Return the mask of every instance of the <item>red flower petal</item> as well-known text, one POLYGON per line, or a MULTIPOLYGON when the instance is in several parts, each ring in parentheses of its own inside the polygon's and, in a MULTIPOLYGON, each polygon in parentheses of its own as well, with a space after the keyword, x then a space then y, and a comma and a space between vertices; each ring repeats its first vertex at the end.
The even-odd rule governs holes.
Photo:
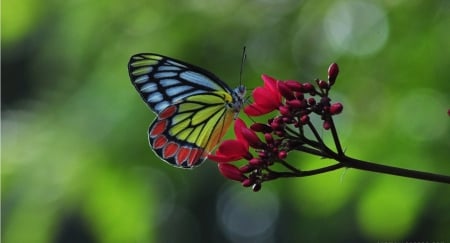
POLYGON ((241 156, 241 158, 246 155, 247 155, 248 151, 248 147, 247 147, 239 140, 227 140, 223 142, 222 143, 219 147, 217 154, 223 155, 234 156, 241 156))
POLYGON ((236 136, 236 139, 241 141, 245 141, 245 140, 242 134, 242 128, 246 128, 246 125, 242 119, 238 118, 237 118, 234 125, 234 132, 236 136))
POLYGON ((252 94, 254 101, 254 103, 244 108, 245 113, 251 116, 257 116, 261 115, 266 114, 278 108, 281 104, 281 99, 282 97, 278 89, 277 85, 278 81, 272 77, 265 75, 261 75, 264 82, 264 87, 258 87, 253 90, 252 94))
POLYGON ((247 178, 239 169, 239 168, 231 164, 225 163, 219 163, 218 166, 219 172, 224 176, 229 179, 239 181, 241 182, 247 178))
POLYGON ((274 93, 270 92, 270 90, 260 87, 259 87, 255 89, 254 90, 252 94, 254 99, 254 103, 261 107, 268 108, 276 109, 280 103, 277 99, 274 98, 274 93))
POLYGON ((243 158, 251 157, 249 152, 248 149, 250 148, 245 140, 224 140, 220 145, 215 154, 212 154, 208 155, 208 158, 219 163, 235 161, 239 160, 243 158))
POLYGON ((264 83, 264 88, 268 89, 270 92, 274 93, 278 93, 277 86, 277 80, 267 75, 264 74, 260 77, 263 79, 264 83))
POLYGON ((250 116, 258 116, 266 114, 272 111, 272 109, 263 108, 255 104, 252 104, 244 108, 244 113, 245 113, 250 116))
POLYGON ((233 157, 225 155, 215 154, 217 155, 211 154, 209 154, 207 158, 218 163, 225 163, 230 162, 237 161, 241 159, 241 157, 233 157))

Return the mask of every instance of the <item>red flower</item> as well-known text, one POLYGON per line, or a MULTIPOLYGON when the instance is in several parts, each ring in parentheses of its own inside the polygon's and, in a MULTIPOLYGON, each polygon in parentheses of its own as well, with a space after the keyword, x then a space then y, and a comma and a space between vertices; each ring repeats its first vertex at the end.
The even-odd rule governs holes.
POLYGON ((244 108, 245 113, 250 116, 259 116, 270 112, 277 109, 281 104, 281 95, 277 87, 277 80, 271 77, 266 75, 261 75, 264 82, 264 87, 258 87, 252 91, 252 95, 255 102, 244 108))
POLYGON ((253 156, 249 152, 249 142, 245 139, 243 130, 245 129, 249 130, 241 119, 237 118, 235 122, 234 131, 236 136, 236 140, 226 140, 221 143, 215 154, 209 154, 208 158, 219 163, 235 161, 239 160, 243 158, 250 158, 253 156))

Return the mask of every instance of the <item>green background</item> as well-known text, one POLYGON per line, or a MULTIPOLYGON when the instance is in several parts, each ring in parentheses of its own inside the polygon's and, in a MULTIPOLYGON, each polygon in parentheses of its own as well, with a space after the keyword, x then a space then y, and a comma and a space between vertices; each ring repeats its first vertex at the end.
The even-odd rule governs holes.
MULTIPOLYGON (((404 241, 448 242, 450 238, 450 189, 448 185, 347 169, 305 178, 278 180, 264 184, 262 190, 256 193, 222 177, 214 163, 209 161, 195 170, 175 169, 161 162, 148 147, 146 130, 154 115, 140 99, 130 82, 126 66, 131 55, 142 52, 154 52, 177 58, 212 71, 233 87, 238 85, 242 46, 247 46, 248 58, 244 65, 243 83, 251 89, 263 84, 259 76, 264 73, 280 79, 307 81, 326 77, 328 65, 337 61, 341 71, 331 97, 344 104, 344 112, 337 117, 338 130, 347 154, 360 159, 413 169, 450 175, 450 124, 448 115, 450 86, 450 35, 448 30, 450 15, 450 1, 300 1, 286 0, 232 1, 204 0, 170 1, 3 0, 1 8, 2 60, 2 115, 1 218, 2 242, 326 242, 367 242, 404 241)), ((288 161, 302 168, 316 168, 330 162, 298 154, 290 154, 288 161)))

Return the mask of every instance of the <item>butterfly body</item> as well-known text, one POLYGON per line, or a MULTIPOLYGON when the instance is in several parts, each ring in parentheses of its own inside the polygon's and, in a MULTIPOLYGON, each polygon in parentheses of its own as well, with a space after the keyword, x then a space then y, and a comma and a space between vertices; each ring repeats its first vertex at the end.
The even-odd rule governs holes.
POLYGON ((158 115, 149 128, 148 132, 150 145, 156 154, 165 161, 174 166, 184 168, 191 168, 199 165, 205 160, 207 156, 221 140, 231 123, 237 116, 243 105, 245 92, 245 87, 241 85, 232 90, 222 81, 213 74, 201 68, 170 58, 156 54, 145 53, 132 56, 128 65, 130 78, 134 86, 148 106, 158 115))

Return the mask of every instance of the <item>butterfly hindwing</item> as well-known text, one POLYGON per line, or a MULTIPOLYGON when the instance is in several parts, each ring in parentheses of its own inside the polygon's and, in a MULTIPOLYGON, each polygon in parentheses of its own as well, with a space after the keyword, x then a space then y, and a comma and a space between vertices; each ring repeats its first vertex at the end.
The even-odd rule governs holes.
POLYGON ((207 156, 219 142, 233 120, 234 112, 224 107, 226 105, 225 101, 231 100, 231 96, 225 92, 218 91, 190 96, 163 110, 149 128, 149 142, 157 155, 170 164, 177 167, 190 168, 200 165, 205 160, 207 156))

